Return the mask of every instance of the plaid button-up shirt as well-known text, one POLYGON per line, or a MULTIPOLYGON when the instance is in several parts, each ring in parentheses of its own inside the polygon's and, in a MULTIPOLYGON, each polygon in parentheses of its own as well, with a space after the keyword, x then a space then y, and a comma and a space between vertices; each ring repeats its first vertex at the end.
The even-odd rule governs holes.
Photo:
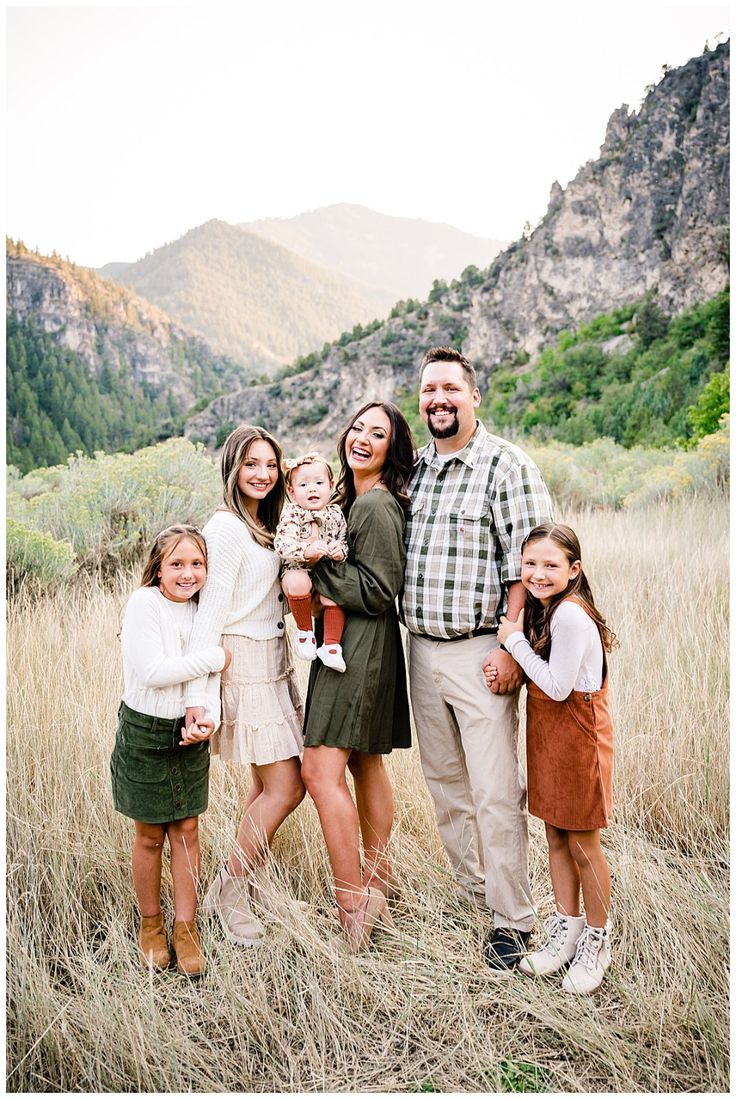
POLYGON ((404 587, 401 600, 402 618, 409 631, 440 639, 452 639, 477 629, 495 627, 506 608, 506 589, 520 577, 520 550, 525 537, 535 526, 552 518, 552 503, 538 468, 524 452, 514 445, 488 433, 480 422, 467 445, 444 461, 438 454, 433 440, 420 453, 410 485, 411 511, 407 525, 407 556, 404 587))

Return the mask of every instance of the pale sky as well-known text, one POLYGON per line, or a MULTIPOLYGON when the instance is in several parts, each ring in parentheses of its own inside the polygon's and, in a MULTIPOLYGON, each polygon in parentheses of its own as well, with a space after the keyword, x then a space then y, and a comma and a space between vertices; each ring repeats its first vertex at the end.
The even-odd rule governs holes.
POLYGON ((648 85, 659 81, 664 63, 676 67, 728 35, 728 7, 659 5, 543 7, 423 0, 380 2, 251 2, 234 7, 142 6, 8 6, 6 233, 48 253, 54 250, 85 266, 134 259, 213 217, 236 222, 295 214, 337 202, 359 203, 384 213, 444 222, 481 236, 514 239, 545 213, 553 179, 565 186, 585 161, 598 156, 608 117, 622 102, 637 110, 648 85))

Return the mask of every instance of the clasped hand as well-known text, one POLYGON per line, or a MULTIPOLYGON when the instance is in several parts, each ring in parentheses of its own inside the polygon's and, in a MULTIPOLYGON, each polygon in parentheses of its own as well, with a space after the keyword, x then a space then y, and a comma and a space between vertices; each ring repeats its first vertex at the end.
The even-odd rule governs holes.
POLYGON ((179 746, 186 746, 207 740, 214 734, 214 720, 204 717, 204 707, 191 707, 186 709, 185 723, 181 731, 182 738, 179 746))
POLYGON ((338 541, 332 540, 329 542, 323 539, 319 539, 308 545, 304 551, 304 558, 307 563, 313 563, 325 557, 335 561, 340 561, 344 559, 345 555, 344 548, 338 541))
MULTIPOLYGON (((520 687, 523 679, 523 673, 521 668, 511 655, 502 649, 494 649, 487 657, 482 666, 488 688, 495 694, 502 694, 511 693, 520 687)), ((501 617, 498 633, 498 640, 502 645, 512 633, 523 631, 523 623, 524 613, 523 608, 516 620, 509 620, 505 616, 501 617)))

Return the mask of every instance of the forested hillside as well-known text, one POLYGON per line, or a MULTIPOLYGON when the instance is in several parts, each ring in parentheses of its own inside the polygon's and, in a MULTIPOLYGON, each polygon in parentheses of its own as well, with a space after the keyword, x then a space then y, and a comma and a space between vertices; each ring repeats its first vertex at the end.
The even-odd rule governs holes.
POLYGON ((153 306, 120 287, 57 256, 45 257, 26 249, 22 242, 7 242, 7 396, 6 419, 7 460, 22 471, 61 462, 78 449, 89 455, 96 450, 131 450, 182 431, 185 413, 196 410, 198 400, 208 403, 214 395, 243 382, 247 376, 240 366, 212 352, 204 341, 181 328, 153 306))
POLYGON ((625 445, 666 446, 716 430, 721 412, 728 411, 729 295, 727 291, 670 319, 658 306, 655 298, 648 297, 638 306, 625 307, 598 318, 574 332, 561 332, 553 345, 542 352, 531 369, 521 374, 504 369, 494 372, 487 410, 491 422, 502 430, 512 429, 541 438, 553 438, 578 445, 603 436, 625 445), (713 415, 701 423, 708 402, 713 415))
POLYGON ((115 372, 106 364, 98 377, 91 376, 76 354, 55 344, 51 336, 38 330, 29 322, 19 322, 12 314, 7 321, 7 461, 24 472, 36 467, 63 463, 69 454, 80 450, 89 455, 98 450, 131 451, 177 432, 181 425, 172 395, 158 394, 143 386, 136 392, 130 372, 115 372))
POLYGON ((293 358, 339 336, 344 329, 387 313, 395 297, 386 289, 360 285, 345 276, 308 261, 279 244, 234 225, 213 219, 132 264, 112 264, 101 271, 151 301, 180 323, 204 336, 212 347, 254 371, 270 374, 293 358))

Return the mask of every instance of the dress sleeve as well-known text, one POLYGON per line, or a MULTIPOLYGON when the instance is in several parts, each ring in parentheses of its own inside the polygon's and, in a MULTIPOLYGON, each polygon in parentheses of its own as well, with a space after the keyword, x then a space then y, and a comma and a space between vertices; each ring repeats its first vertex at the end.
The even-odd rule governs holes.
POLYGON ((504 645, 532 681, 554 701, 564 701, 572 691, 581 669, 587 644, 587 632, 585 627, 588 617, 582 609, 573 603, 565 602, 559 606, 552 617, 551 628, 551 645, 549 662, 534 652, 523 633, 519 632, 510 635, 504 645))
POLYGON ((349 549, 347 538, 347 524, 341 508, 336 507, 337 514, 336 519, 336 528, 335 541, 339 542, 344 551, 346 561, 349 549))
POLYGON ((304 553, 307 544, 301 537, 301 524, 299 514, 293 505, 286 504, 282 510, 274 540, 274 548, 282 559, 293 564, 298 564, 306 568, 304 553))
POLYGON ((178 657, 166 655, 162 639, 161 610, 152 599, 137 599, 133 596, 126 609, 121 638, 123 650, 126 658, 143 684, 150 688, 165 688, 183 683, 222 669, 224 662, 224 654, 222 648, 216 645, 207 646, 178 657))
POLYGON ((405 555, 403 536, 403 523, 398 504, 381 490, 373 490, 370 496, 379 498, 364 501, 359 497, 352 507, 348 525, 349 559, 344 562, 321 560, 312 567, 312 575, 315 588, 321 593, 332 599, 345 611, 376 616, 385 612, 394 602, 403 582, 405 555), (385 501, 380 498, 379 493, 388 497, 385 501))

